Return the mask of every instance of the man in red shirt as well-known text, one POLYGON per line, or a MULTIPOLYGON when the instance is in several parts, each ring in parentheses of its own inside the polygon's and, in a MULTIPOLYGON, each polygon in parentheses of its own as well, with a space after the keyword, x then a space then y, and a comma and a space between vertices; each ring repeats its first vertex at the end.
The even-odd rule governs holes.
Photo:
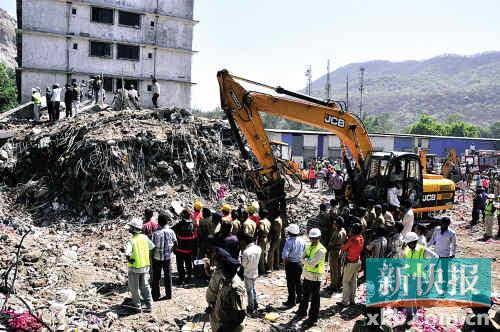
POLYGON ((364 239, 362 235, 362 227, 358 222, 351 227, 348 241, 341 247, 341 251, 347 251, 346 259, 346 263, 344 267, 342 285, 343 283, 343 288, 342 301, 337 303, 338 305, 347 306, 355 304, 355 297, 357 286, 357 281, 358 273, 361 267, 360 257, 364 246, 364 239))
POLYGON ((151 240, 152 239, 152 235, 155 231, 159 229, 159 226, 157 222, 153 220, 153 212, 151 209, 147 208, 144 211, 144 219, 142 228, 142 232, 151 240))

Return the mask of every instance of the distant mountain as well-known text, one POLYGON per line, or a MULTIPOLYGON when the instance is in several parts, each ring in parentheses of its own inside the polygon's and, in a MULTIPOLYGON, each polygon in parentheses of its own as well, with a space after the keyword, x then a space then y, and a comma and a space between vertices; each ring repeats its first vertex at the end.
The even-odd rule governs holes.
MULTIPOLYGON (((334 98, 341 100, 346 100, 346 74, 349 73, 349 101, 350 111, 359 113, 359 77, 360 67, 365 68, 364 75, 363 112, 371 116, 388 113, 394 121, 394 131, 403 131, 406 127, 419 118, 421 114, 433 115, 437 120, 446 120, 449 115, 457 114, 465 121, 478 125, 485 125, 495 121, 500 121, 500 52, 488 52, 471 56, 449 55, 438 56, 424 61, 412 61, 394 62, 377 60, 363 63, 352 63, 330 73, 334 98)), ((326 74, 312 83, 312 95, 322 98, 326 96, 325 84, 326 80, 326 74)))
POLYGON ((10 68, 14 68, 17 66, 16 59, 17 50, 16 47, 16 20, 12 17, 4 10, 0 8, 0 62, 6 65, 10 68))

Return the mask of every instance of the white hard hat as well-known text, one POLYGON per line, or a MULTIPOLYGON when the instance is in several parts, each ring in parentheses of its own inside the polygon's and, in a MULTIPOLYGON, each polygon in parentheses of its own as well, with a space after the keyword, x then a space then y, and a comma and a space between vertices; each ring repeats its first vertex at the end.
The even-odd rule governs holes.
POLYGON ((495 198, 495 194, 488 194, 488 198, 490 199, 494 199, 495 198))
POLYGON ((300 232, 299 226, 296 224, 290 224, 285 230, 289 233, 293 235, 298 235, 300 232))
POLYGON ((321 237, 321 233, 320 229, 316 228, 312 228, 309 232, 309 238, 317 238, 321 237))
POLYGON ((408 244, 408 243, 413 242, 418 240, 418 235, 414 232, 409 232, 405 235, 404 240, 404 242, 408 244))
POLYGON ((142 224, 143 224, 141 219, 139 218, 132 218, 127 224, 132 227, 136 228, 137 229, 142 229, 142 224))

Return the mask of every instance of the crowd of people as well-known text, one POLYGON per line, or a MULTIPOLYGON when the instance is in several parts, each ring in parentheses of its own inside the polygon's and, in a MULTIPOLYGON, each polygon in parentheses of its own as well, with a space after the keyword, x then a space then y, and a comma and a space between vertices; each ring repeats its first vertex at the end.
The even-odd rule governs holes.
POLYGON ((317 218, 312 218, 302 230, 297 223, 284 223, 280 216, 255 205, 233 208, 226 203, 219 211, 213 211, 197 201, 189 208, 185 208, 178 216, 171 211, 160 211, 156 221, 152 210, 145 210, 144 221, 133 219, 129 224, 133 236, 127 245, 126 253, 129 263, 129 285, 133 299, 133 306, 140 310, 140 293, 146 302, 146 310, 151 310, 153 302, 160 299, 160 278, 163 270, 166 300, 172 297, 171 257, 175 254, 179 286, 189 284, 194 278, 209 279, 209 284, 206 295, 211 324, 214 331, 225 330, 230 327, 231 331, 243 328, 243 321, 246 315, 252 315, 258 307, 256 279, 274 270, 284 268, 287 282, 288 298, 283 304, 284 308, 298 307, 295 315, 299 318, 308 316, 303 324, 314 325, 318 320, 320 305, 320 292, 323 285, 329 294, 342 293, 342 300, 337 304, 341 307, 347 307, 355 304, 358 279, 366 271, 366 258, 400 258, 409 259, 429 257, 454 258, 456 253, 456 234, 450 226, 451 219, 445 216, 434 230, 428 230, 422 224, 415 225, 413 212, 408 202, 401 202, 400 208, 393 215, 385 205, 354 206, 341 197, 321 205, 317 218), (152 276, 152 294, 145 279, 148 273, 152 276))
MULTIPOLYGON (((64 89, 57 83, 47 87, 45 91, 45 99, 50 122, 58 121, 60 117, 61 102, 64 102, 65 115, 67 118, 75 116, 80 112, 80 103, 85 99, 90 99, 93 103, 98 104, 104 102, 105 98, 105 94, 103 88, 103 78, 100 74, 92 77, 87 81, 83 80, 79 82, 75 79, 71 80, 71 84, 65 84, 64 89)), ((127 89, 121 89, 115 91, 113 100, 111 104, 118 102, 118 96, 121 90, 125 97, 126 106, 135 109, 140 109, 140 95, 133 84, 129 84, 127 89)), ((33 119, 35 123, 40 123, 40 119, 42 106, 42 93, 40 87, 36 87, 32 89, 31 100, 33 104, 33 119)), ((158 100, 160 96, 160 84, 156 79, 152 79, 152 102, 154 108, 158 108, 158 100)))

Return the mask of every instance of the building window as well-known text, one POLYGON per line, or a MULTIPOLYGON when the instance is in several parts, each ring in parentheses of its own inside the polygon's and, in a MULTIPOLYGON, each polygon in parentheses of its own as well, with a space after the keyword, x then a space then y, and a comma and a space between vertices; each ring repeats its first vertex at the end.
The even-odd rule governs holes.
POLYGON ((73 43, 73 49, 76 50, 78 49, 78 44, 77 43, 73 43))
POLYGON ((94 41, 90 41, 90 56, 101 57, 111 58, 112 56, 112 44, 110 43, 98 42, 94 41))
POLYGON ((76 15, 77 13, 77 9, 76 8, 72 8, 72 15, 76 15))
POLYGON ((131 27, 140 28, 141 22, 141 16, 142 15, 128 12, 119 11, 119 25, 129 26, 131 27))
POLYGON ((152 91, 152 85, 148 85, 147 87, 147 91, 150 92, 152 91))
POLYGON ((104 77, 103 80, 103 88, 105 91, 112 92, 113 90, 113 79, 110 77, 104 77))
MULTIPOLYGON (((124 79, 123 81, 125 85, 125 89, 129 90, 131 85, 133 85, 137 91, 138 90, 138 80, 124 79)), ((116 87, 117 89, 121 89, 122 87, 122 79, 117 79, 116 82, 116 87)))
POLYGON ((155 25, 155 21, 151 21, 150 24, 151 27, 154 27, 155 25))
POLYGON ((152 59, 153 55, 152 53, 148 53, 148 59, 152 59))
POLYGON ((91 7, 91 21, 94 22, 104 23, 109 24, 113 24, 114 22, 114 13, 113 9, 95 7, 91 7))
POLYGON ((121 44, 117 44, 117 58, 120 59, 134 60, 138 61, 139 59, 139 46, 127 45, 121 44))

